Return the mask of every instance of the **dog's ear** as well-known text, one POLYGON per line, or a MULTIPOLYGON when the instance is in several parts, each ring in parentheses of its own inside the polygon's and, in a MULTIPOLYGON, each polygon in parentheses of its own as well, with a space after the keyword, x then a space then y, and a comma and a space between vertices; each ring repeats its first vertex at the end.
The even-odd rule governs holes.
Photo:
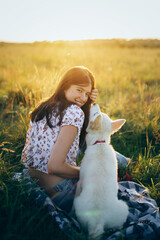
POLYGON ((101 125, 101 117, 103 116, 99 115, 95 118, 95 120, 90 122, 88 128, 92 130, 96 130, 100 129, 101 125))
POLYGON ((123 125, 126 121, 125 119, 117 119, 119 120, 112 121, 112 135, 115 131, 116 133, 123 125))

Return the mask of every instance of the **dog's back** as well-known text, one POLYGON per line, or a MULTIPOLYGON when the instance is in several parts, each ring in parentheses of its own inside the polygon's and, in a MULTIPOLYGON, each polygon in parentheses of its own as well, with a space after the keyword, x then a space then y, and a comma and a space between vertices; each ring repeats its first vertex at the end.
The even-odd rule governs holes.
POLYGON ((109 192, 109 188, 114 186, 115 191, 113 192, 112 190, 112 194, 117 194, 117 162, 115 152, 110 144, 98 144, 91 146, 89 146, 86 150, 85 155, 82 162, 80 174, 80 179, 83 179, 82 186, 83 184, 83 191, 85 191, 86 187, 88 192, 88 188, 89 188, 91 192, 96 191, 100 192, 100 189, 104 194, 105 192, 101 190, 103 189, 106 191, 107 188, 109 192))

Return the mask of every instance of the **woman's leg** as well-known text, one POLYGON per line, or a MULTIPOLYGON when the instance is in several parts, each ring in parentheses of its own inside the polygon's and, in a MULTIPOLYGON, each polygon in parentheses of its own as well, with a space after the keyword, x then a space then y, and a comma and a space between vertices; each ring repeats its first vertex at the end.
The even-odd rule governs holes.
POLYGON ((41 187, 45 189, 46 193, 51 197, 52 197, 58 192, 54 189, 54 185, 55 186, 63 180, 64 180, 63 178, 53 175, 52 175, 45 173, 42 172, 34 169, 35 168, 28 168, 29 173, 32 179, 35 180, 36 180, 37 184, 41 187))
POLYGON ((73 178, 75 179, 65 179, 55 186, 54 189, 56 189, 57 193, 52 199, 53 202, 59 207, 67 212, 70 212, 72 208, 73 204, 73 200, 74 200, 76 184, 77 184, 78 180, 78 179, 73 178))
POLYGON ((59 207, 64 210, 68 212, 71 210, 73 203, 74 198, 74 194, 73 190, 78 180, 79 179, 64 179, 54 175, 50 175, 34 169, 35 168, 28 168, 29 173, 32 179, 36 181, 39 186, 45 189, 46 193, 51 197, 53 202, 59 207))
POLYGON ((121 154, 117 152, 116 153, 115 151, 118 162, 118 169, 122 169, 126 168, 126 167, 129 163, 131 160, 132 159, 128 158, 121 154))

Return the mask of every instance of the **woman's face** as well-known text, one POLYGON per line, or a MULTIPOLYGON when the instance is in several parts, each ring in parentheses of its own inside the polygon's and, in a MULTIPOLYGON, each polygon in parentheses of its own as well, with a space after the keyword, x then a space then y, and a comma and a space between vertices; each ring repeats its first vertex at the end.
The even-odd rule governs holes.
POLYGON ((74 103, 80 107, 81 107, 86 103, 91 92, 91 84, 87 85, 89 86, 72 85, 70 86, 68 90, 65 91, 65 96, 67 100, 74 103))

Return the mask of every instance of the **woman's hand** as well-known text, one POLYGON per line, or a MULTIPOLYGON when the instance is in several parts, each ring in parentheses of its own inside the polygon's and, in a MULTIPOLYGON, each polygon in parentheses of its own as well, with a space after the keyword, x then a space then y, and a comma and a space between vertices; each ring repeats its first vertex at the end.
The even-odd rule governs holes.
POLYGON ((93 89, 90 95, 90 98, 92 101, 93 104, 96 100, 98 93, 98 89, 93 89))

